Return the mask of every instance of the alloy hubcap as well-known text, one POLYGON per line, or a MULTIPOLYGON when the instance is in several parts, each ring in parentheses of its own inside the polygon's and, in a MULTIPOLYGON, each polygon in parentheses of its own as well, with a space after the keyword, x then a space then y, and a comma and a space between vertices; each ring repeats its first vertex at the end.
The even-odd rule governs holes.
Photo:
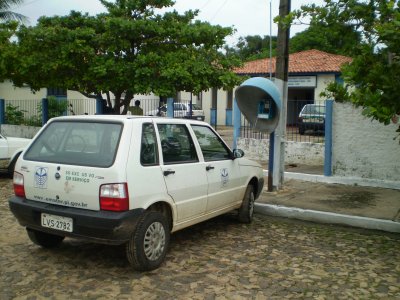
POLYGON ((144 250, 145 254, 148 259, 153 261, 159 259, 164 251, 165 245, 165 231, 163 225, 159 222, 155 222, 150 225, 146 231, 144 239, 144 250))

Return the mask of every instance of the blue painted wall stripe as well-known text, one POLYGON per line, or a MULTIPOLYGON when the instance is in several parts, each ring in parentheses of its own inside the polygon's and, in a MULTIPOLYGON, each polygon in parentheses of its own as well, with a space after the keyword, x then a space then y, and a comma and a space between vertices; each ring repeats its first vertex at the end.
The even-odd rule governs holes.
POLYGON ((172 98, 167 98, 167 117, 172 118, 174 118, 174 99, 172 98))
POLYGON ((42 125, 44 126, 47 122, 49 117, 48 116, 48 99, 46 98, 42 98, 42 125))
POLYGON ((232 126, 232 109, 226 109, 226 120, 225 125, 228 126, 232 126))
POLYGON ((5 101, 4 99, 0 99, 0 124, 5 124, 5 101))
POLYGON ((236 99, 234 99, 233 102, 233 124, 234 128, 233 133, 233 143, 232 147, 234 150, 237 146, 237 140, 240 135, 241 123, 241 112, 238 107, 236 99))
POLYGON ((324 175, 327 176, 332 176, 332 132, 333 110, 333 105, 334 101, 332 100, 327 100, 326 103, 325 129, 325 152, 324 171, 324 175))

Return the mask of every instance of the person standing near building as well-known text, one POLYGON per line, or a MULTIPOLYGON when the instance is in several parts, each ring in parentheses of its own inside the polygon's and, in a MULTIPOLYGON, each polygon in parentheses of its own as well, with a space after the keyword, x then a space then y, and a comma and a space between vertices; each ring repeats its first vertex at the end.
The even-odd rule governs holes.
POLYGON ((130 110, 131 115, 143 115, 143 110, 140 106, 140 101, 138 100, 135 101, 135 106, 133 106, 129 107, 129 112, 130 110))

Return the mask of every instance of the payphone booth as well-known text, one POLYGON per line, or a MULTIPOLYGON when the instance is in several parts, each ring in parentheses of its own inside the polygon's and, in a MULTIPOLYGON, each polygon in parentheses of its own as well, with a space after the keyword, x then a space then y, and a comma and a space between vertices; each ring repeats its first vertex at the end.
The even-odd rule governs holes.
POLYGON ((273 82, 268 79, 261 77, 253 77, 243 82, 235 91, 235 96, 239 109, 251 125, 251 127, 259 131, 270 133, 274 131, 278 124, 281 110, 281 99, 279 91, 273 82))
POLYGON ((269 153, 268 172, 268 192, 273 190, 272 174, 274 170, 273 160, 274 156, 274 142, 275 136, 274 131, 278 125, 282 106, 280 92, 272 81, 262 77, 254 77, 245 81, 236 89, 235 94, 236 102, 239 109, 251 125, 252 128, 261 132, 270 133, 269 153))

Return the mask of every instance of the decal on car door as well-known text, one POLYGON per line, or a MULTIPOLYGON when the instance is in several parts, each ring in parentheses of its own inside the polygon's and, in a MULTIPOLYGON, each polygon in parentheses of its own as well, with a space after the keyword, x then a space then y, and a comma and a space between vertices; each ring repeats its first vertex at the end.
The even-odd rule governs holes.
POLYGON ((221 185, 223 186, 227 185, 227 184, 229 181, 229 173, 227 168, 223 168, 220 170, 221 178, 221 185))

